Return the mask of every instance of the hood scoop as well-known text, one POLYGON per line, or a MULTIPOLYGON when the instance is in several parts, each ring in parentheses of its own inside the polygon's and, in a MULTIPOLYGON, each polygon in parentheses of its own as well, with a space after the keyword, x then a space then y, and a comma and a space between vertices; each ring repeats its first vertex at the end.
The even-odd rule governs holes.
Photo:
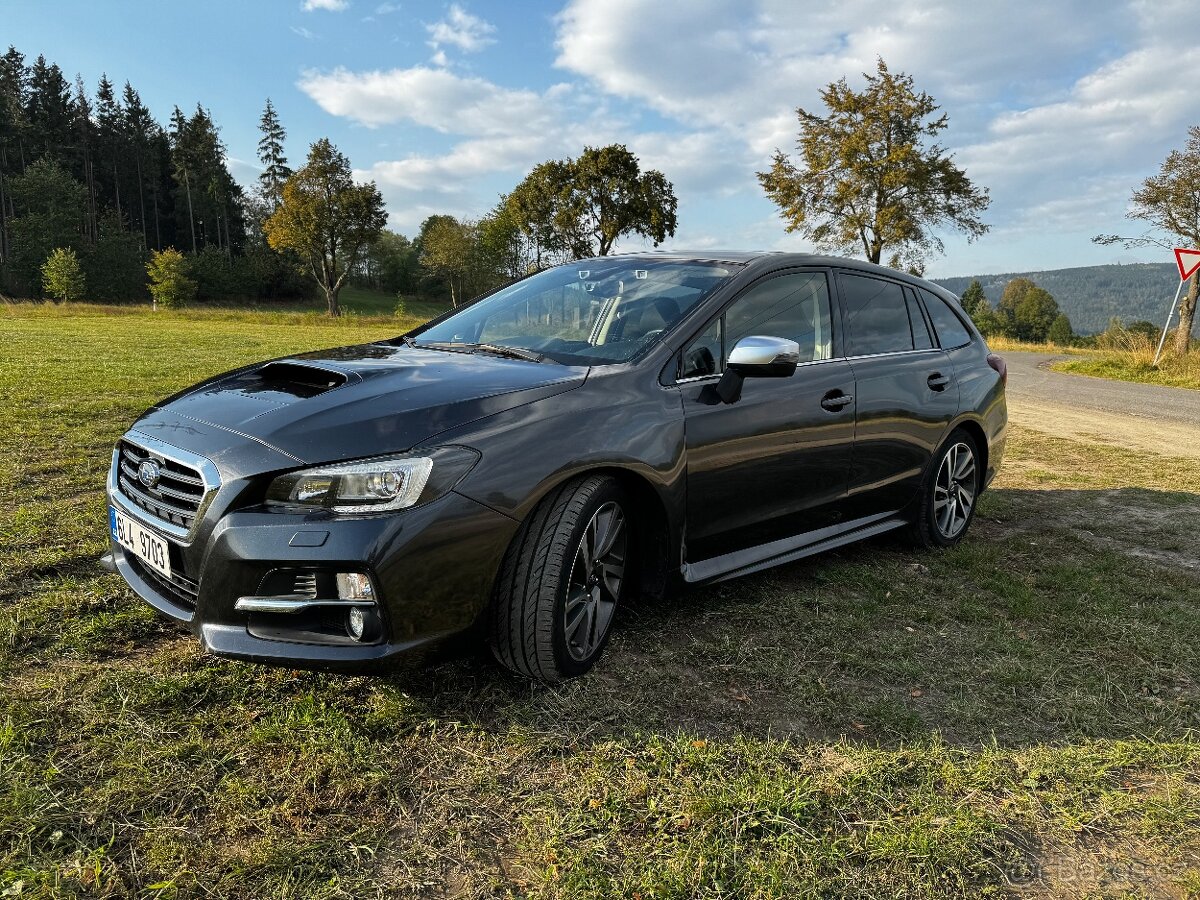
POLYGON ((259 394, 281 394, 298 399, 311 398, 335 389, 347 383, 349 377, 344 373, 312 365, 285 361, 271 363, 256 369, 237 375, 219 384, 222 390, 231 390, 250 395, 259 394))

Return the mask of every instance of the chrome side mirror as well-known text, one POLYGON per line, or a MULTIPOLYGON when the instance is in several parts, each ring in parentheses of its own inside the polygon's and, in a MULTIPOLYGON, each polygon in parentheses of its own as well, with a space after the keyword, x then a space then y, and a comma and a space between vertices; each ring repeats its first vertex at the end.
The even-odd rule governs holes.
POLYGON ((722 377, 716 386, 717 397, 724 403, 733 403, 740 399, 744 379, 748 377, 789 377, 794 374, 799 361, 799 346, 797 342, 787 339, 769 336, 753 335, 740 339, 730 353, 722 377))

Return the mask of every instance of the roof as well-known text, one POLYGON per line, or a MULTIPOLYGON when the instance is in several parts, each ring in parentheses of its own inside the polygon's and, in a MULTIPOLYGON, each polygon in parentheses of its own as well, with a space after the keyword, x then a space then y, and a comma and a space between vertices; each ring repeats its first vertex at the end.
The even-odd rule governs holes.
POLYGON ((952 292, 921 277, 860 259, 784 251, 726 251, 706 249, 697 251, 675 250, 645 250, 616 253, 603 258, 647 258, 686 261, 700 261, 747 265, 756 261, 769 259, 773 264, 802 266, 811 265, 850 268, 876 273, 919 285, 923 288, 947 298, 958 299, 952 292))

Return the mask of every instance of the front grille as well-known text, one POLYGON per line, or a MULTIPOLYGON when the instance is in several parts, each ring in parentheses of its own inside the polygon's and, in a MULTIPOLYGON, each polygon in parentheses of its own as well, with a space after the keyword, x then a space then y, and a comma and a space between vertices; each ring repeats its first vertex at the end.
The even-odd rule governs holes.
POLYGON ((154 453, 123 439, 119 445, 119 463, 118 482, 121 493, 140 508, 156 519, 190 531, 207 490, 201 474, 197 469, 154 453), (138 467, 147 459, 152 459, 159 465, 160 477, 155 487, 146 487, 138 479, 138 467))
POLYGON ((181 606, 187 609, 194 609, 198 593, 198 583, 174 571, 169 578, 144 564, 131 553, 126 553, 125 557, 127 561, 142 577, 151 582, 167 596, 181 606))

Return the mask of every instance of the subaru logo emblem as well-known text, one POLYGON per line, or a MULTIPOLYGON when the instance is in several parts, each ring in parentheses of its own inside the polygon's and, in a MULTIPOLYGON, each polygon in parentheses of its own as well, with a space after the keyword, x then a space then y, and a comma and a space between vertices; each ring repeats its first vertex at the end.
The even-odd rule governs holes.
POLYGON ((141 462, 138 468, 137 474, 138 480, 142 485, 148 489, 152 489, 156 487, 160 480, 160 476, 161 472, 159 464, 153 459, 148 459, 141 462))

